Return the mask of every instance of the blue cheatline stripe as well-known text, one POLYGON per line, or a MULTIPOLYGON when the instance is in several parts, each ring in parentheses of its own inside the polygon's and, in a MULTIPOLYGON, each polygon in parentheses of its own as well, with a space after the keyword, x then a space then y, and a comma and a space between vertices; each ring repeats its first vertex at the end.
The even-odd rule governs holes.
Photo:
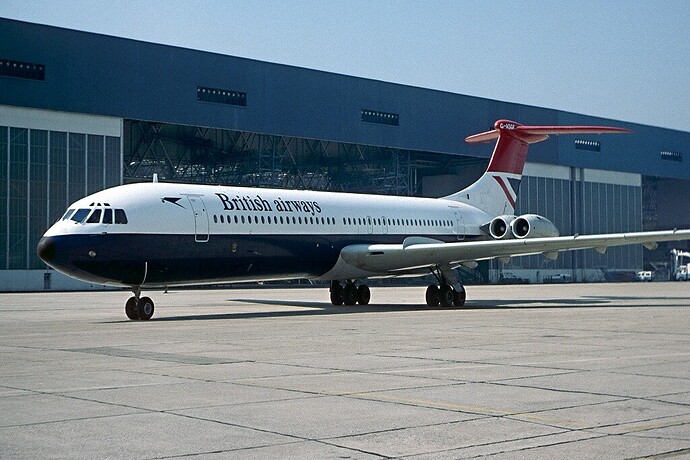
MULTIPOLYGON (((342 248, 354 244, 400 244, 407 235, 322 235, 318 234, 298 235, 212 235, 207 242, 196 242, 194 234, 179 235, 175 234, 99 234, 95 235, 66 235, 53 237, 56 254, 52 264, 57 269, 70 275, 90 282, 130 286, 142 284, 145 277, 146 285, 159 285, 232 281, 256 281, 264 279, 282 279, 316 277, 328 272, 335 264, 342 248)), ((457 234, 427 236, 442 241, 457 241, 457 234)))

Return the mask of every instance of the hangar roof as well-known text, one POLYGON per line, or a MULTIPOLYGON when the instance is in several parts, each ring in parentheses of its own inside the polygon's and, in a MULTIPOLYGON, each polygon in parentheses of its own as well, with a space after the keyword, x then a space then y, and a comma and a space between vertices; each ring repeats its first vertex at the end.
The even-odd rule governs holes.
POLYGON ((492 149, 469 146, 463 140, 465 136, 490 129, 496 119, 505 118, 528 124, 606 124, 632 129, 635 134, 610 136, 568 136, 533 146, 530 161, 578 167, 613 170, 690 180, 690 133, 493 100, 206 52, 0 18, 0 64, 26 66, 23 71, 0 71, 0 104, 198 126, 424 151, 487 157, 492 149))

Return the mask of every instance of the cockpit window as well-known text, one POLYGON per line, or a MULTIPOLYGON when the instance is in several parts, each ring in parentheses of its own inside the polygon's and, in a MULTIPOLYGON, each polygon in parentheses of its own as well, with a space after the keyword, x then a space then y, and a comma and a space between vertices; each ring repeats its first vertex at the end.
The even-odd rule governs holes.
POLYGON ((65 220, 69 219, 74 212, 76 210, 72 209, 68 209, 61 219, 61 220, 65 220))
POLYGON ((69 209, 62 218, 62 220, 71 220, 77 223, 88 224, 126 224, 129 222, 124 209, 100 208, 92 209, 84 208, 79 209, 69 209))
POLYGON ((111 209, 105 209, 104 211, 102 224, 112 224, 113 222, 113 210, 111 209))
POLYGON ((72 220, 79 223, 80 222, 84 221, 84 220, 89 214, 91 210, 89 209, 79 209, 72 215, 71 220, 72 220))
POLYGON ((128 222, 127 217, 124 210, 122 209, 115 209, 115 223, 118 224, 127 224, 128 222))
POLYGON ((88 223, 98 223, 100 222, 101 214, 101 209, 95 209, 85 222, 88 223))

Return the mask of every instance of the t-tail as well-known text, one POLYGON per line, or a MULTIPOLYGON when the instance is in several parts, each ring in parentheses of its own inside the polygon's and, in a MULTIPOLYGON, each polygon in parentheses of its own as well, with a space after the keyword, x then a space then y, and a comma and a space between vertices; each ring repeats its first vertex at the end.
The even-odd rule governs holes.
POLYGON ((630 133, 627 129, 613 127, 593 126, 525 126, 509 120, 499 120, 494 125, 494 129, 489 131, 467 137, 464 141, 473 144, 497 141, 486 172, 473 184, 462 190, 443 198, 468 204, 478 208, 493 216, 514 214, 519 187, 526 159, 529 145, 546 140, 550 135, 565 134, 591 134, 630 133))

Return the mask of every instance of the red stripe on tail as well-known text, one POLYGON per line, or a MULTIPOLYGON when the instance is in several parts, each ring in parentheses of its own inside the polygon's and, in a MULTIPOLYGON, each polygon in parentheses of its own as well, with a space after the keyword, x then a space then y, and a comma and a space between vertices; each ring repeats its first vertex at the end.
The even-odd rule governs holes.
POLYGON ((513 199, 512 195, 508 187, 500 176, 493 176, 495 180, 496 180, 503 190, 505 194, 508 201, 514 210, 516 204, 515 199, 513 199))

